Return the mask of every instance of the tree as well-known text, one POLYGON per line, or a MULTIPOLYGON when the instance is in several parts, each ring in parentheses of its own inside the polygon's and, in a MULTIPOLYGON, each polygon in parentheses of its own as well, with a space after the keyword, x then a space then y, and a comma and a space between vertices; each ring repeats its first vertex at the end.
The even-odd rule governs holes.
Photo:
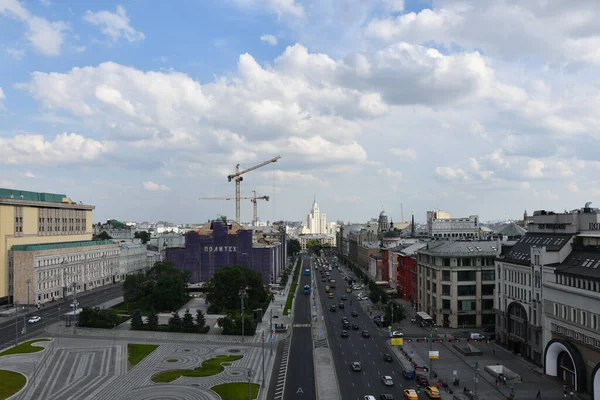
POLYGON ((123 286, 124 294, 124 301, 127 303, 139 303, 143 301, 146 295, 145 279, 145 275, 142 271, 137 273, 127 275, 123 286))
POLYGON ((204 314, 202 310, 201 309, 197 309, 196 314, 196 326, 198 330, 198 331, 206 326, 206 319, 204 314))
MULTIPOLYGON (((239 314, 233 315, 230 314, 217 320, 218 325, 223 329, 222 334, 227 335, 242 335, 241 323, 241 319, 239 314)), ((244 317, 244 336, 254 336, 256 329, 256 325, 253 320, 251 315, 245 314, 244 317)))
POLYGON ((133 312, 131 323, 131 329, 135 330, 139 330, 143 329, 143 322, 141 310, 137 309, 133 312))
POLYGON ((186 310, 182 320, 182 329, 186 332, 193 332, 195 329, 193 316, 191 314, 188 307, 186 310))
POLYGON ((134 238, 138 238, 141 239, 142 244, 146 244, 150 239, 151 237, 150 233, 146 231, 138 231, 134 233, 134 238))
POLYGON ((384 309, 384 316, 386 321, 398 323, 402 322, 406 317, 406 313, 404 307, 400 305, 393 302, 389 302, 384 309), (392 316, 392 309, 393 311, 393 319, 392 316))
POLYGON ((158 315, 153 309, 152 311, 148 317, 148 321, 147 325, 149 330, 154 331, 158 330, 159 326, 159 320, 158 315))
POLYGON ((96 239, 101 240, 108 240, 113 239, 106 231, 102 231, 100 234, 96 235, 96 239))
POLYGON ((262 281, 262 277, 260 273, 238 265, 217 269, 210 280, 205 287, 207 291, 206 300, 211 305, 210 309, 220 311, 225 310, 234 312, 240 309, 241 305, 241 294, 246 287, 244 301, 246 310, 250 310, 261 307, 266 308, 266 304, 269 298, 269 295, 262 281))
POLYGON ((380 291, 378 290, 371 290, 369 296, 369 298, 373 304, 378 303, 381 299, 380 291))
POLYGON ((300 242, 296 239, 289 239, 287 242, 287 251, 288 255, 293 256, 300 252, 301 248, 300 242))
POLYGON ((182 321, 177 311, 175 311, 172 316, 169 320, 168 324, 169 326, 169 331, 176 332, 181 331, 182 325, 182 321))

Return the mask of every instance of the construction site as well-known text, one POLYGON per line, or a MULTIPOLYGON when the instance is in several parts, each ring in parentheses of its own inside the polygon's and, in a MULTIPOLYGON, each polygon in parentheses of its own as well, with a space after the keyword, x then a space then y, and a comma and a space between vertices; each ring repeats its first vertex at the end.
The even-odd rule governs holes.
POLYGON ((285 230, 275 226, 269 226, 257 227, 259 201, 269 201, 271 196, 258 194, 256 190, 252 190, 252 196, 241 196, 241 183, 244 179, 243 175, 277 161, 282 157, 278 156, 245 169, 241 169, 239 164, 235 166, 235 171, 227 177, 229 182, 235 182, 235 196, 200 197, 200 200, 221 201, 235 200, 235 221, 223 216, 215 219, 187 232, 185 236, 185 245, 178 247, 166 247, 165 259, 174 263, 179 270, 191 270, 191 283, 198 283, 207 282, 218 268, 234 265, 240 265, 254 270, 261 273, 264 284, 275 283, 285 268, 287 255, 287 240, 285 230), (241 224, 241 200, 250 200, 253 207, 252 225, 248 226, 241 224))

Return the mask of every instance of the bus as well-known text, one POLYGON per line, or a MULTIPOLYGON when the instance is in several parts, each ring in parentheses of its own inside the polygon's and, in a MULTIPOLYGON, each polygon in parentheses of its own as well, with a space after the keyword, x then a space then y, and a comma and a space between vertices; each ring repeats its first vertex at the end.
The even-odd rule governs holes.
POLYGON ((303 289, 303 293, 306 294, 310 294, 310 287, 309 285, 305 285, 303 289))
POLYGON ((305 269, 305 274, 306 276, 310 276, 310 269, 305 269))
POLYGON ((416 313, 416 322, 422 327, 429 326, 433 326, 434 324, 432 317, 428 315, 428 314, 422 311, 416 313))

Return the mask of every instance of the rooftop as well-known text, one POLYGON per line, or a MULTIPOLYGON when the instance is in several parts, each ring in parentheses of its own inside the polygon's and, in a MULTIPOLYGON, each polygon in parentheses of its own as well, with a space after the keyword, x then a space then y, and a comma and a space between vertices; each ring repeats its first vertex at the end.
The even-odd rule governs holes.
POLYGON ((506 225, 500 229, 496 232, 497 234, 510 237, 523 236, 527 233, 527 230, 517 225, 513 222, 510 222, 510 223, 506 225))
POLYGON ((600 251, 596 249, 591 250, 577 250, 572 252, 560 265, 556 267, 556 273, 574 276, 582 276, 596 278, 600 278, 600 251))
POLYGON ((9 199, 23 200, 27 201, 50 202, 61 203, 68 197, 64 194, 60 194, 46 193, 25 191, 13 189, 0 188, 0 198, 9 199))
POLYGON ((415 243, 405 248, 401 251, 402 254, 407 255, 413 255, 418 251, 427 246, 427 243, 415 243))
POLYGON ((38 244, 15 245, 11 246, 13 251, 42 251, 73 248, 84 247, 107 245, 114 244, 113 240, 92 240, 90 241, 60 242, 56 243, 38 244))
POLYGON ((445 254, 467 256, 495 256, 497 252, 497 243, 493 241, 433 241, 427 243, 425 247, 418 251, 419 253, 434 254, 445 254))
POLYGON ((517 241, 513 246, 509 247, 502 251, 502 255, 506 261, 513 262, 519 264, 524 264, 528 265, 530 262, 530 249, 532 246, 545 247, 547 251, 551 252, 558 251, 569 242, 573 235, 571 234, 556 234, 534 233, 528 233, 517 241))

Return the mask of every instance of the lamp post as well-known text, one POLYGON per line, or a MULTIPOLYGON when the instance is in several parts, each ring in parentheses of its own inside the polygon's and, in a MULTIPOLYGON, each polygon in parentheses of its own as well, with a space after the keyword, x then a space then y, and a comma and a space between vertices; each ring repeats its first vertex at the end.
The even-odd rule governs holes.
POLYGON ((15 311, 16 309, 15 327, 15 345, 18 345, 18 324, 19 320, 18 315, 18 302, 14 301, 15 311))
POLYGON ((241 295, 241 325, 242 335, 241 342, 244 343, 244 298, 245 290, 242 290, 241 295))
POLYGON ((264 339, 265 339, 264 334, 264 329, 262 332, 262 341, 261 339, 262 346, 261 344, 262 350, 262 385, 264 388, 265 382, 265 358, 264 339))
POLYGON ((27 279, 26 281, 27 285, 27 298, 28 300, 27 303, 28 308, 31 303, 30 302, 30 289, 31 279, 27 279))
POLYGON ((271 337, 270 342, 270 355, 273 355, 273 315, 273 311, 271 307, 270 314, 270 333, 269 333, 271 337))
POLYGON ((74 292, 73 296, 73 301, 74 305, 73 310, 74 315, 73 316, 73 330, 74 334, 76 334, 77 316, 78 305, 76 295, 77 297, 77 282, 73 282, 73 288, 74 292))

